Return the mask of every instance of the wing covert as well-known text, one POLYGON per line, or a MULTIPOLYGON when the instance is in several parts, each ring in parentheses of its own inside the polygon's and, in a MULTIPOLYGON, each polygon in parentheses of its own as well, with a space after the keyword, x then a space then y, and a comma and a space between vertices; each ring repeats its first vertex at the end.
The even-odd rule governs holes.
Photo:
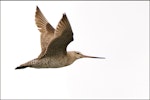
POLYGON ((73 42, 73 33, 71 27, 71 26, 67 17, 66 14, 63 14, 63 16, 59 22, 56 29, 54 33, 54 38, 48 46, 47 50, 46 51, 45 56, 54 56, 60 54, 64 54, 65 56, 66 52, 66 49, 68 45, 72 40, 73 42))

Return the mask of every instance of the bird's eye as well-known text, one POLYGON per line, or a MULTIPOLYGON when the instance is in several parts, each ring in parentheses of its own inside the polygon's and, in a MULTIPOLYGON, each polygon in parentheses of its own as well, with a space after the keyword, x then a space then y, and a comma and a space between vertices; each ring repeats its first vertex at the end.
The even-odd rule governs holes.
POLYGON ((78 51, 77 54, 80 54, 78 51))

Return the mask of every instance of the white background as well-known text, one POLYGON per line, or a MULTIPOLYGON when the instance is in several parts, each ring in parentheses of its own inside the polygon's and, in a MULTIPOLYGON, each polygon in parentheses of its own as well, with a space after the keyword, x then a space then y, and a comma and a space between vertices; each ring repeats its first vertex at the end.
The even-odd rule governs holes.
POLYGON ((1 95, 2 99, 57 99, 61 98, 66 99, 76 99, 80 98, 89 99, 148 99, 149 93, 149 2, 147 1, 101 1, 70 1, 72 2, 64 1, 49 1, 34 1, 36 2, 28 1, 2 1, 1 4, 1 95), (55 28, 65 11, 71 24, 74 34, 74 41, 68 46, 68 50, 74 50, 82 52, 83 54, 106 57, 106 59, 81 59, 76 61, 71 65, 63 68, 51 69, 40 69, 28 68, 21 70, 15 70, 16 67, 38 56, 40 52, 40 32, 38 31, 34 19, 36 6, 37 4, 50 23, 51 23, 55 28))

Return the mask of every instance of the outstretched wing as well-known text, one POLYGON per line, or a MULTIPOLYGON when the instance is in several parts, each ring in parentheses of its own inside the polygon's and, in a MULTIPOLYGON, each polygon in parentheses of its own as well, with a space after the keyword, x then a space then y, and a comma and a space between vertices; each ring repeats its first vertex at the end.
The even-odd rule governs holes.
POLYGON ((58 24, 56 29, 54 33, 54 38, 48 46, 47 50, 46 51, 44 56, 46 57, 49 56, 53 56, 61 54, 65 55, 66 53, 66 49, 68 45, 72 40, 73 42, 73 33, 71 27, 71 26, 67 17, 66 14, 65 15, 64 13, 62 18, 58 24))
POLYGON ((55 30, 49 23, 42 13, 38 6, 37 6, 36 10, 35 19, 36 24, 38 28, 41 33, 41 38, 40 36, 41 42, 41 54, 38 56, 40 57, 44 54, 49 44, 52 39, 53 35, 54 37, 54 32, 55 30))

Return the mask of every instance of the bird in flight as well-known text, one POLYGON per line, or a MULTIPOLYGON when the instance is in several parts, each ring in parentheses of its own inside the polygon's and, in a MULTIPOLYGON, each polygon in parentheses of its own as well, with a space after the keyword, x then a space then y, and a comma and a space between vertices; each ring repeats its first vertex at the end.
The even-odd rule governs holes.
POLYGON ((71 26, 67 17, 65 13, 63 15, 56 28, 57 29, 54 29, 44 16, 42 12, 41 11, 38 6, 36 7, 35 20, 36 24, 41 34, 40 38, 41 42, 41 51, 40 55, 36 58, 32 60, 20 65, 14 69, 21 69, 29 67, 34 68, 58 68, 66 66, 71 64, 76 60, 80 58, 95 58, 104 59, 104 57, 98 57, 88 56, 84 55, 79 52, 75 51, 71 51, 67 52, 66 49, 68 45, 72 40, 73 42, 73 32, 71 28, 71 26))

